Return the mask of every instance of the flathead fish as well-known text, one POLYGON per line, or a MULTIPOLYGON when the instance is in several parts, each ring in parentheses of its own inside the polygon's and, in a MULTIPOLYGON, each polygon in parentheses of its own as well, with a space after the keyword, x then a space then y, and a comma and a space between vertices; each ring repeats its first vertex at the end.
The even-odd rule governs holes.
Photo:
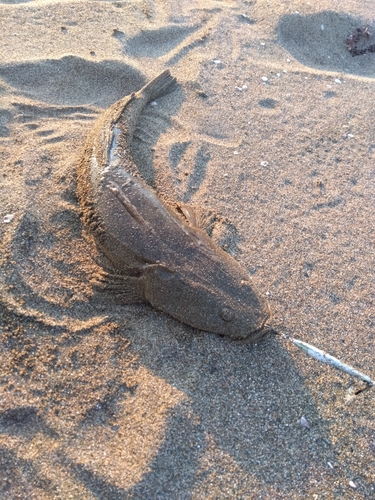
POLYGON ((264 326, 270 316, 268 303, 256 290, 250 282, 247 271, 239 263, 220 247, 188 216, 189 208, 179 209, 178 202, 168 203, 141 177, 132 158, 131 147, 133 135, 141 114, 146 105, 157 98, 174 90, 177 84, 167 69, 140 90, 118 101, 100 116, 89 135, 78 168, 78 196, 82 210, 83 220, 94 237, 97 245, 111 263, 111 270, 103 275, 102 283, 105 289, 113 289, 125 304, 146 301, 156 308, 193 327, 238 339, 256 340, 266 332, 264 326))

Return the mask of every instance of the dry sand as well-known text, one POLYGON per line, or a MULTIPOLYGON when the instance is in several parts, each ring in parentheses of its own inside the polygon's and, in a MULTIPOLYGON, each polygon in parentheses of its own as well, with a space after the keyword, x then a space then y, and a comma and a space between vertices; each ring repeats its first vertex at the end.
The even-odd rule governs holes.
POLYGON ((75 192, 77 159, 92 123, 101 111, 168 67, 177 78, 181 87, 146 110, 134 140, 134 158, 148 180, 178 199, 222 213, 226 221, 214 228, 214 237, 248 269, 261 293, 269 296, 275 329, 319 346, 374 378, 374 264, 375 53, 352 58, 343 41, 350 30, 369 24, 374 35, 362 45, 375 43, 374 0, 191 1, 183 0, 73 1, 0 1, 1 35, 0 39, 1 271, 0 421, 0 499, 361 499, 375 498, 375 389, 354 396, 362 384, 305 356, 274 336, 254 345, 242 345, 186 326, 146 305, 126 306, 93 299, 89 278, 99 257, 84 233, 75 192), (310 422, 310 429, 299 424, 302 415, 310 422))

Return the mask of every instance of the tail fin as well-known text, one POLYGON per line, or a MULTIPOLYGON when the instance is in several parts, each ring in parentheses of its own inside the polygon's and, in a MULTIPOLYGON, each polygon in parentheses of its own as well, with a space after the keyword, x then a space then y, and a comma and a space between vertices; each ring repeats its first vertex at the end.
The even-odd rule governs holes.
POLYGON ((159 75, 143 87, 140 92, 147 97, 148 102, 171 92, 177 88, 177 83, 176 78, 171 75, 169 70, 165 70, 159 75))

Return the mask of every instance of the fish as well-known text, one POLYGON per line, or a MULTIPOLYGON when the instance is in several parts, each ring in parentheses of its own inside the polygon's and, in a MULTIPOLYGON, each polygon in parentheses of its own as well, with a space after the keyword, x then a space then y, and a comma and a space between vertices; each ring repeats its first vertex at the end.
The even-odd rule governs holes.
POLYGON ((133 135, 144 107, 159 97, 173 92, 179 85, 169 70, 165 70, 139 90, 117 101, 100 116, 89 133, 77 170, 77 192, 83 222, 99 250, 111 265, 102 272, 98 281, 105 290, 116 295, 123 304, 148 302, 155 308, 192 327, 234 339, 255 341, 266 334, 270 316, 268 300, 261 296, 249 279, 246 269, 223 249, 217 245, 197 223, 192 208, 172 200, 167 200, 145 181, 134 162, 131 151, 133 135))

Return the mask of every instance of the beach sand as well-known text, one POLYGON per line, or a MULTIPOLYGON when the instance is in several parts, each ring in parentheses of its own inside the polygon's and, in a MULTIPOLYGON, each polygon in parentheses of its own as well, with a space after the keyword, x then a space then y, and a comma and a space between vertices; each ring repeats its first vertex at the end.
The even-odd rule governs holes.
POLYGON ((355 395, 363 384, 304 355, 279 337, 270 335, 255 345, 242 344, 188 327, 147 305, 122 305, 94 297, 90 277, 99 267, 101 257, 82 226, 76 192, 76 169, 87 134, 100 113, 112 103, 135 90, 168 67, 178 80, 179 88, 146 108, 133 141, 134 160, 148 182, 170 197, 221 214, 212 236, 244 266, 262 295, 269 297, 274 330, 309 342, 375 378, 374 331, 375 325, 374 266, 375 53, 352 57, 344 42, 349 32, 368 24, 373 37, 360 39, 360 47, 375 44, 374 4, 372 0, 190 1, 183 0, 55 1, 0 1, 0 191, 1 334, 0 353, 0 499, 159 499, 163 500, 232 499, 375 499, 375 389, 355 395), (311 427, 301 426, 301 416, 311 427))

